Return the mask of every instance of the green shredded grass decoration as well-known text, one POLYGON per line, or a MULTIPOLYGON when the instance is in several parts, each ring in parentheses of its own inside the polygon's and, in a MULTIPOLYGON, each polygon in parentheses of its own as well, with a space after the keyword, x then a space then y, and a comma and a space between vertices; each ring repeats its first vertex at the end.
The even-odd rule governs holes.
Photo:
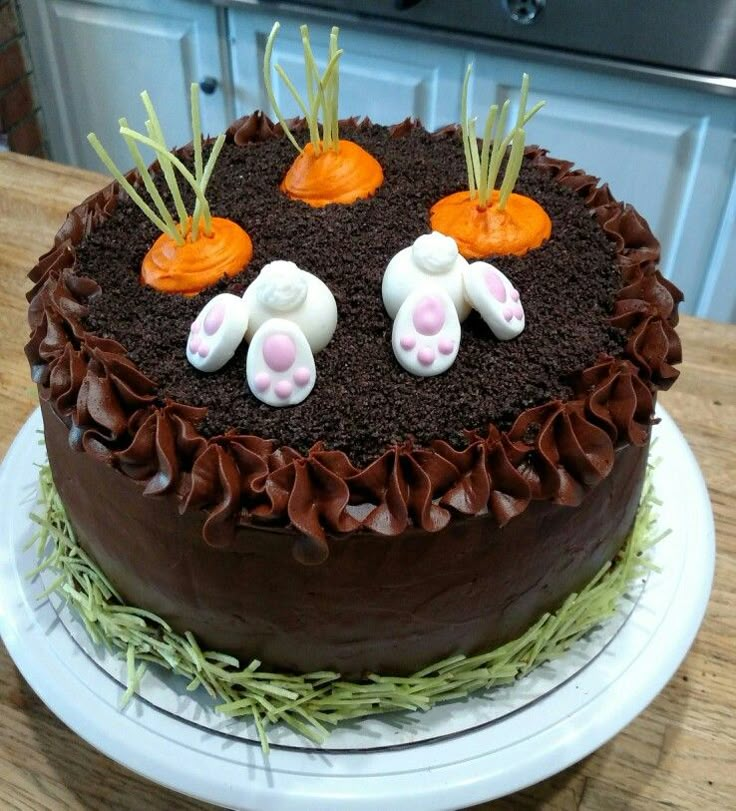
POLYGON ((220 704, 215 708, 223 715, 253 719, 265 754, 269 749, 267 726, 282 722, 315 744, 325 742, 333 726, 347 720, 402 710, 426 710, 438 703, 466 697, 472 692, 512 683, 537 666, 560 656, 580 637, 615 614, 620 599, 632 583, 654 568, 646 552, 668 533, 656 534, 656 498, 648 475, 634 527, 614 562, 606 564, 579 593, 570 595, 556 612, 545 614, 519 638, 486 653, 469 657, 457 654, 406 677, 370 675, 361 683, 343 680, 338 673, 325 671, 294 675, 264 672, 256 659, 243 668, 236 658, 214 651, 203 651, 192 633, 178 634, 161 618, 145 610, 125 605, 113 586, 77 542, 52 478, 48 464, 39 469, 39 512, 31 516, 40 528, 28 546, 35 546, 39 565, 27 575, 30 579, 47 569, 58 575, 39 600, 55 592, 77 610, 92 640, 124 655, 127 662, 127 688, 120 701, 123 707, 136 692, 147 665, 153 663, 188 679, 187 691, 202 688, 220 704))
POLYGON ((526 134, 524 127, 546 102, 540 101, 527 112, 526 107, 529 89, 529 74, 523 73, 518 111, 514 126, 505 135, 510 100, 506 99, 500 109, 496 103, 489 107, 485 123, 481 148, 479 152, 475 118, 470 118, 468 111, 468 92, 472 65, 467 68, 462 88, 461 103, 461 119, 462 135, 468 178, 468 186, 471 199, 478 199, 479 209, 485 210, 495 188, 502 161, 510 144, 511 148, 501 185, 497 207, 501 212, 505 207, 518 178, 523 158, 526 134))
MULTIPOLYGON (((300 28, 303 49, 307 99, 303 99, 282 67, 278 63, 272 66, 291 94, 307 122, 310 140, 315 156, 326 150, 338 151, 339 146, 338 119, 339 73, 339 61, 344 51, 338 48, 339 27, 333 26, 331 30, 327 63, 324 72, 320 74, 310 42, 308 26, 303 24, 300 28), (320 111, 322 120, 322 134, 319 125, 320 111)), ((287 124, 275 97, 271 76, 271 63, 276 36, 280 28, 280 22, 275 22, 266 43, 263 66, 264 85, 269 102, 286 136, 299 153, 303 151, 287 124)))
POLYGON ((120 133, 127 146, 135 166, 152 201, 155 211, 141 196, 116 165, 95 134, 89 132, 87 139, 104 165, 146 217, 160 230, 169 236, 179 246, 184 245, 189 233, 193 242, 198 238, 201 228, 208 237, 212 232, 212 219, 205 193, 216 162, 225 140, 225 135, 221 134, 215 141, 206 164, 203 164, 201 123, 198 85, 192 82, 190 90, 192 141, 194 152, 194 175, 190 172, 180 159, 169 150, 158 116, 147 91, 143 91, 140 95, 148 117, 145 123, 147 136, 130 128, 126 118, 119 118, 120 133), (168 210, 149 173, 138 144, 142 144, 152 149, 157 158, 173 200, 178 223, 168 210), (194 210, 190 218, 186 209, 177 180, 177 171, 193 190, 196 200, 194 210))

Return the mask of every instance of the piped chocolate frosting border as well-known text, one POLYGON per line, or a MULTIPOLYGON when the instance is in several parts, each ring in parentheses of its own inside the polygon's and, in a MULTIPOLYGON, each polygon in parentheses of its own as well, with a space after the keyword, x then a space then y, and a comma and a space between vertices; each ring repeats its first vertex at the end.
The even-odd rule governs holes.
MULTIPOLYGON (((116 210, 119 186, 113 182, 71 211, 49 250, 28 275, 35 284, 28 296, 31 337, 25 349, 40 393, 70 428, 69 444, 140 482, 144 496, 175 492, 182 510, 207 510, 203 540, 214 547, 230 545, 237 525, 292 525, 305 539, 294 546, 294 555, 304 563, 320 563, 328 554, 326 537, 363 529, 394 536, 413 525, 432 532, 444 528, 454 517, 491 513, 501 526, 523 511, 531 500, 547 500, 566 505, 578 505, 587 491, 610 473, 616 447, 647 442, 656 389, 667 389, 675 381, 682 350, 675 329, 681 292, 658 271, 659 246, 644 220, 631 206, 615 201, 607 187, 566 161, 550 158, 544 150, 532 146, 525 151, 532 164, 581 197, 614 246, 623 281, 609 323, 626 331, 627 341, 620 359, 602 355, 574 381, 574 397, 566 401, 555 400, 522 412, 506 433, 491 425, 485 434, 469 432, 467 446, 459 450, 438 438, 427 447, 394 446, 364 467, 356 467, 346 454, 316 444, 306 455, 255 436, 231 434, 206 438, 196 429, 207 411, 156 396, 156 385, 130 361, 122 344, 87 332, 83 324, 89 300, 102 292, 95 281, 75 274, 76 246, 116 210)), ((282 136, 284 131, 259 112, 236 121, 227 131, 227 140, 239 146, 282 136)), ((392 137, 401 137, 418 124, 408 120, 391 128, 392 137)), ((452 137, 458 130, 454 126, 437 132, 436 137, 452 137)), ((342 125, 365 128, 370 122, 351 119, 342 125)), ((136 172, 129 173, 130 182, 141 182, 136 172)))

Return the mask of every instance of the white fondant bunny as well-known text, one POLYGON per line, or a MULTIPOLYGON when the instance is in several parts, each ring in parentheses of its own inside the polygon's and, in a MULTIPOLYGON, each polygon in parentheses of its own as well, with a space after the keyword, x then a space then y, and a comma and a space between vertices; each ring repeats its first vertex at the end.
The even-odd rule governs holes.
POLYGON ((313 353, 321 351, 331 340, 337 325, 337 306, 333 295, 325 283, 312 274, 299 268, 294 262, 278 260, 264 266, 257 277, 244 292, 243 297, 248 306, 250 317, 245 339, 250 342, 259 328, 268 320, 274 318, 285 319, 297 325, 305 336, 313 353))
POLYGON ((458 316, 461 321, 467 317, 471 308, 464 295, 463 282, 463 272, 467 265, 467 260, 459 254, 456 242, 449 236, 435 231, 418 237, 412 245, 399 251, 390 261, 384 273, 382 283, 382 293, 384 305, 391 318, 396 318, 399 309, 409 294, 428 281, 440 287, 449 295, 457 311, 458 316))

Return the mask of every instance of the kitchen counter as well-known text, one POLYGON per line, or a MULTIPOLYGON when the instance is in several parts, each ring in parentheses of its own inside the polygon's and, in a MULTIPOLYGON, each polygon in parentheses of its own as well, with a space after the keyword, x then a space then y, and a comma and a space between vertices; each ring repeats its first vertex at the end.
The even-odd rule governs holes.
MULTIPOLYGON (((736 327, 684 316, 679 329, 686 357, 676 386, 660 398, 689 441, 707 481, 715 515, 718 548, 714 588, 707 614, 692 650, 672 680, 647 709, 608 744, 560 774, 505 799, 475 807, 475 811, 528 808, 575 809, 730 808, 736 795, 736 605, 736 374, 736 327)), ((29 688, 4 649, 0 646, 0 806, 4 809, 85 811, 92 809, 123 811, 202 811, 212 806, 181 797, 140 778, 100 754, 56 719, 29 688)), ((27 337, 25 291, 30 287, 25 275, 40 254, 47 250, 68 209, 108 181, 101 175, 31 158, 2 153, 0 161, 0 345, 6 347, 0 368, 3 397, 0 401, 0 452, 4 453, 16 432, 37 404, 22 349, 27 337)))

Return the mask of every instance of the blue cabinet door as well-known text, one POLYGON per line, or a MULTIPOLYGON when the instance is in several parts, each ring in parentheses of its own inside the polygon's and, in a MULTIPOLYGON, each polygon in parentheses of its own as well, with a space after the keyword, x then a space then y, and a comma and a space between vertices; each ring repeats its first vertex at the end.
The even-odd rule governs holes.
POLYGON ((158 111, 169 145, 180 145, 190 141, 189 84, 211 76, 218 81, 213 93, 201 97, 203 128, 217 133, 227 125, 229 107, 222 88, 229 89, 222 79, 227 60, 220 50, 218 10, 207 3, 185 0, 127 0, 118 3, 107 0, 21 0, 53 159, 100 171, 102 166, 86 140, 86 134, 94 130, 120 167, 128 169, 133 163, 118 133, 118 119, 124 115, 135 129, 143 129, 145 113, 138 94, 147 88, 158 111))
MULTIPOLYGON (((464 55, 456 49, 437 46, 428 47, 421 42, 393 35, 374 33, 352 24, 341 24, 339 43, 345 52, 341 59, 339 117, 367 116, 377 123, 392 124, 411 116, 419 119, 431 130, 458 118, 458 89, 462 80, 465 62, 464 55)), ((247 7, 232 7, 229 12, 235 102, 238 116, 262 109, 273 115, 266 98, 262 70, 265 43, 274 21, 272 14, 259 12, 247 7)), ((273 53, 273 64, 281 64, 301 94, 305 92, 302 46, 299 30, 300 23, 309 23, 310 38, 318 63, 324 67, 330 29, 322 17, 314 19, 307 15, 292 16, 279 11, 281 26, 273 53)), ((274 73, 273 83, 277 101, 285 116, 294 116, 300 113, 288 91, 274 73)))

